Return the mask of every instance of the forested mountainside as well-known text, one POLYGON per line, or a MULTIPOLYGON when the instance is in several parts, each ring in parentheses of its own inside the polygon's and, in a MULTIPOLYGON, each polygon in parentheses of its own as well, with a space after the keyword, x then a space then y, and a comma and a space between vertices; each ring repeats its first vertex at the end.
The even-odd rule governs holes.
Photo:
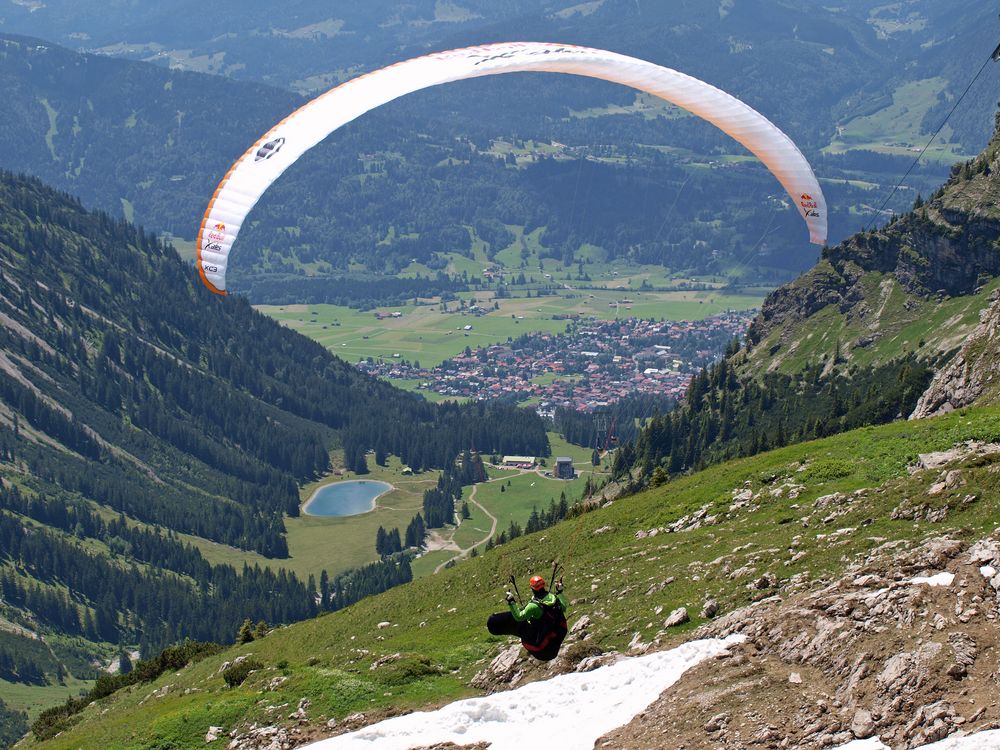
MULTIPOLYGON (((514 261, 529 253, 587 265, 604 260, 660 264, 679 270, 784 278, 811 265, 815 256, 804 245, 799 219, 774 179, 723 134, 700 120, 640 98, 626 88, 548 76, 534 86, 530 107, 522 98, 523 76, 500 77, 495 80, 466 82, 406 97, 342 130, 290 170, 265 197, 242 232, 233 266, 234 281, 257 301, 344 301, 344 294, 331 298, 330 278, 405 271, 426 294, 448 288, 438 277, 454 257, 483 247, 489 257, 506 248, 514 261), (481 116, 496 101, 517 96, 495 116, 481 116)), ((136 62, 74 53, 41 40, 7 36, 0 43, 0 79, 10 98, 0 117, 0 139, 6 168, 28 172, 81 196, 85 204, 191 240, 208 197, 232 161, 267 128, 305 100, 290 92, 136 62)), ((859 41, 826 55, 814 42, 796 41, 802 49, 785 53, 778 41, 737 44, 740 53, 692 56, 699 61, 729 60, 729 78, 653 54, 646 56, 703 76, 743 96, 801 142, 825 183, 834 242, 856 230, 872 210, 872 185, 893 184, 913 159, 907 148, 854 139, 820 153, 826 134, 810 148, 806 131, 819 123, 853 123, 869 116, 857 102, 871 104, 875 118, 932 107, 928 92, 937 90, 942 103, 954 102, 942 78, 892 81, 885 86, 910 86, 899 98, 850 90, 847 81, 861 68, 885 72, 893 67, 883 58, 907 48, 892 34, 878 54, 859 41), (824 120, 811 97, 831 96, 835 89, 843 112, 824 120), (771 62, 780 57, 789 81, 775 82, 771 62), (741 54, 762 55, 757 63, 736 60, 741 54)), ((928 194, 944 177, 940 161, 918 166, 909 186, 928 194)), ((977 87, 975 101, 989 97, 990 78, 977 87)), ((684 26, 669 25, 669 15, 655 20, 685 38, 684 26)), ((915 194, 905 190, 893 205, 900 210, 915 194)), ((914 124, 908 144, 927 128, 914 124)), ((980 128, 965 147, 978 149, 980 128)), ((955 41, 946 35, 941 47, 952 51, 955 41)))
MULTIPOLYGON (((542 421, 533 413, 501 405, 436 406, 363 375, 316 344, 254 311, 243 299, 212 296, 172 248, 126 222, 83 209, 79 202, 32 179, 0 173, 0 628, 0 679, 40 685, 96 676, 91 662, 119 644, 139 644, 144 657, 182 638, 231 642, 245 616, 273 623, 296 621, 317 612, 317 585, 280 570, 209 564, 185 534, 278 558, 288 556, 283 518, 300 513, 298 485, 330 469, 330 449, 339 448, 348 467, 364 472, 367 452, 398 455, 416 470, 450 466, 469 445, 501 453, 549 453, 542 421), (28 648, 39 633, 50 647, 28 648)), ((340 606, 372 590, 363 573, 347 581, 331 580, 320 608, 340 606)), ((394 561, 369 576, 382 588, 409 578, 408 566, 394 561)))
POLYGON ((956 361, 942 372, 917 411, 918 416, 966 405, 996 393, 997 351, 995 345, 996 310, 986 311, 1000 287, 1000 114, 989 146, 978 157, 954 166, 950 180, 926 200, 918 199, 912 210, 881 228, 858 234, 825 252, 815 268, 769 295, 750 328, 744 349, 734 345, 723 360, 693 379, 682 408, 654 419, 633 444, 625 445, 614 461, 619 478, 635 475, 659 484, 673 474, 722 460, 867 425, 882 423, 909 416, 946 360, 965 344, 956 361))
POLYGON ((230 164, 265 130, 303 102, 297 95, 270 87, 125 62, 96 55, 82 55, 37 39, 0 35, 0 85, 5 93, 5 105, 0 114, 0 140, 11 149, 0 161, 2 169, 30 174, 81 197, 86 205, 180 237, 192 237, 207 199, 230 164))
MULTIPOLYGON (((991 10, 975 0, 957 0, 946 5, 930 0, 887 4, 879 0, 851 0, 834 6, 810 7, 808 14, 790 0, 744 0, 637 3, 632 0, 465 1, 461 2, 376 0, 360 4, 297 0, 284 4, 279 15, 263 1, 213 3, 210 7, 184 0, 171 0, 153 5, 118 2, 108 6, 95 0, 51 0, 42 4, 11 4, 0 19, 0 31, 38 36, 81 50, 147 60, 181 69, 215 73, 311 93, 356 74, 423 52, 496 41, 527 40, 585 44, 643 57, 700 76, 741 96, 753 94, 756 106, 769 116, 786 121, 794 138, 812 150, 826 143, 852 117, 884 108, 901 82, 942 78, 947 83, 928 114, 923 131, 930 133, 967 82, 967 72, 994 47, 991 10)), ((465 88, 477 100, 464 112, 448 113, 471 120, 485 112, 503 134, 564 116, 566 103, 579 103, 594 86, 567 78, 533 91, 530 109, 516 86, 471 84, 465 88)), ((951 137, 976 151, 995 96, 985 95, 951 124, 951 137)), ((631 105, 634 97, 626 89, 600 87, 603 104, 631 105)), ((521 137, 538 137, 546 131, 534 129, 521 137)), ((439 109, 434 101, 425 112, 439 109)))

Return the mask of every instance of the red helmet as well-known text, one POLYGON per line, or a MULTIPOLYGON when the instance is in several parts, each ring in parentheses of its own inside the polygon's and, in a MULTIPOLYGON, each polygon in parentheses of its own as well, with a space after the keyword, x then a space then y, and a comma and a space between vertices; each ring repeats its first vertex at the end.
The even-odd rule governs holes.
POLYGON ((530 578, 529 583, 530 588, 534 591, 540 591, 545 589, 545 581, 541 576, 535 575, 530 578))

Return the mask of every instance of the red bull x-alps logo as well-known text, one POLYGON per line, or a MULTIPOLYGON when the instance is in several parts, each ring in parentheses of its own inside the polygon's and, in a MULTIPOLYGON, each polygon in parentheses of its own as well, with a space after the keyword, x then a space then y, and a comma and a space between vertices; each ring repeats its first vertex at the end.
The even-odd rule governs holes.
POLYGON ((818 202, 809 194, 802 194, 800 197, 800 205, 804 211, 806 217, 816 218, 820 215, 818 211, 818 202))
POLYGON ((223 223, 217 223, 208 232, 206 236, 209 242, 222 242, 225 238, 226 225, 223 223))

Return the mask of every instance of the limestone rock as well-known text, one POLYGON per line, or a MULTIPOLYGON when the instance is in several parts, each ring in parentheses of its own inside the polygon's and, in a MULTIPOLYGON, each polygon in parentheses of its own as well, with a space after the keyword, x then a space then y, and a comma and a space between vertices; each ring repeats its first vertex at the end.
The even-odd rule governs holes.
POLYGON ((705 724, 704 728, 707 733, 714 733, 724 729, 727 724, 730 720, 730 715, 727 713, 721 713, 714 716, 705 724))
POLYGON ((671 612, 667 619, 664 622, 664 627, 667 628, 674 627, 688 622, 690 618, 687 609, 684 607, 679 607, 671 612))
POLYGON ((1000 348, 1000 299, 996 299, 981 315, 981 322, 968 338, 964 346, 948 365, 936 374, 930 385, 921 397, 910 418, 914 419, 928 417, 949 412, 972 404, 997 383, 1000 378, 1000 359, 995 354, 1000 348))
POLYGON ((719 608, 719 603, 713 598, 711 598, 706 600, 701 611, 700 616, 708 619, 713 618, 718 614, 719 608))
POLYGON ((586 657, 579 662, 574 670, 577 672, 588 672, 606 666, 613 664, 622 659, 622 655, 616 652, 609 652, 603 654, 586 657))
POLYGON ((569 630, 569 635, 579 635, 586 631, 592 624, 590 617, 586 615, 584 615, 574 622, 574 623, 569 630))
POLYGON ((862 709, 858 709, 855 713, 851 723, 850 729, 855 738, 860 739, 866 739, 874 735, 875 731, 875 724, 872 715, 869 711, 862 709))
POLYGON ((489 667, 479 672, 471 681, 472 686, 486 690, 493 690, 503 686, 517 683, 524 671, 519 667, 521 644, 513 644, 503 650, 494 658, 489 667))
POLYGON ((311 704, 311 702, 308 698, 304 697, 300 699, 300 700, 295 711, 288 715, 289 719, 301 721, 307 721, 307 710, 311 704))

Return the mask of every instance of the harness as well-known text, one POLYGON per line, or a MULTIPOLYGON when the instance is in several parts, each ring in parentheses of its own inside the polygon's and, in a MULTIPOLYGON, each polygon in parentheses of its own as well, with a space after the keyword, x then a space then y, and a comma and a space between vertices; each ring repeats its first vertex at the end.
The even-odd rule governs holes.
POLYGON ((529 621, 522 638, 522 646, 531 653, 540 653, 552 645, 555 640, 561 644, 568 631, 568 625, 559 598, 554 596, 554 604, 547 604, 543 601, 535 599, 534 603, 542 609, 542 616, 533 621, 529 621))

